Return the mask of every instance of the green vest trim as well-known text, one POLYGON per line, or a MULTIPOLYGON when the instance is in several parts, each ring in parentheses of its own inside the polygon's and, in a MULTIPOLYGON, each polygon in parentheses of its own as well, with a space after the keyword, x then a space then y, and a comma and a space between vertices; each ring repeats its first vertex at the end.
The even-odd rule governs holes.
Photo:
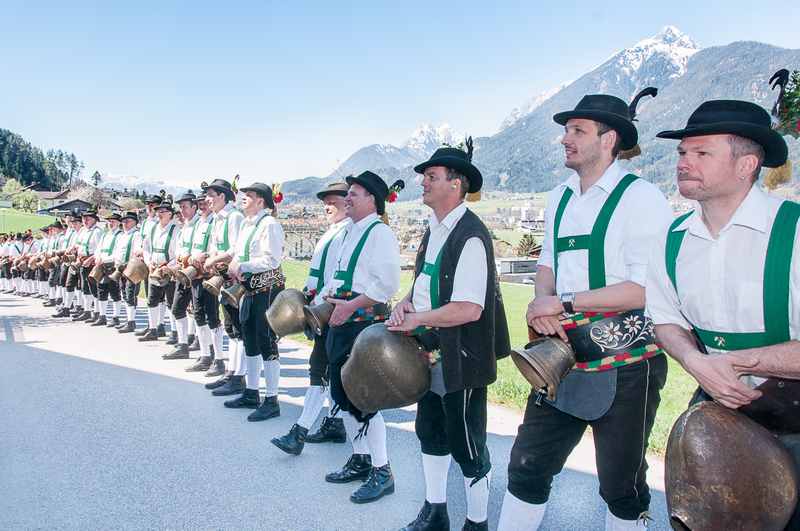
POLYGON ((311 268, 308 275, 317 279, 316 292, 320 291, 324 285, 324 274, 328 252, 332 241, 346 228, 342 228, 334 234, 326 243, 323 249, 319 266, 319 269, 311 268))
MULTIPOLYGON (((714 349, 733 351, 767 346, 790 341, 789 310, 791 262, 797 224, 800 219, 800 204, 789 201, 784 201, 777 212, 770 235, 765 261, 763 283, 763 315, 765 330, 760 332, 737 333, 705 330, 692 325, 703 344, 714 349)), ((677 260, 686 230, 673 230, 693 212, 690 212, 674 221, 667 236, 665 257, 667 273, 677 293, 676 272, 677 260)))
POLYGON ((123 231, 119 230, 113 234, 113 236, 112 240, 109 246, 105 249, 101 249, 101 252, 106 254, 110 254, 112 253, 119 235, 119 234, 123 231))
POLYGON ((559 253, 583 249, 588 249, 589 289, 598 289, 606 286, 605 260, 605 238, 612 216, 624 193, 628 188, 638 177, 632 174, 627 174, 619 182, 604 203, 596 219, 590 234, 559 237, 559 230, 562 218, 568 203, 573 195, 572 189, 568 188, 564 191, 556 211, 554 226, 554 275, 557 279, 559 253))
MULTIPOLYGON (((170 228, 166 239, 164 248, 159 248, 153 247, 153 253, 163 253, 165 257, 165 261, 168 263, 170 261, 169 250, 174 231, 176 225, 172 224, 170 228)), ((153 241, 151 236, 151 242, 153 241)))
POLYGON ((370 233, 374 227, 383 222, 379 220, 375 220, 364 232, 356 246, 349 260, 347 270, 337 270, 334 274, 334 278, 338 280, 342 280, 343 284, 337 289, 337 295, 345 294, 352 291, 353 279, 356 266, 361 253, 370 233))
POLYGON ((264 214, 256 223, 253 229, 248 236, 245 243, 244 254, 239 256, 239 262, 248 262, 250 258, 250 246, 252 242, 253 238, 259 227, 262 221, 268 217, 268 214, 264 214))

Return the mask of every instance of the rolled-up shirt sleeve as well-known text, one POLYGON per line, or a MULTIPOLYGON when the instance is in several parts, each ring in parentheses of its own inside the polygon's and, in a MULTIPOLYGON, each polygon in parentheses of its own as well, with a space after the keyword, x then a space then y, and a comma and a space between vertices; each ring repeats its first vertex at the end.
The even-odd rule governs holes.
POLYGON ((475 236, 467 240, 459 257, 454 276, 452 293, 450 302, 469 302, 484 307, 487 285, 486 280, 488 273, 487 267, 486 250, 481 240, 475 236))

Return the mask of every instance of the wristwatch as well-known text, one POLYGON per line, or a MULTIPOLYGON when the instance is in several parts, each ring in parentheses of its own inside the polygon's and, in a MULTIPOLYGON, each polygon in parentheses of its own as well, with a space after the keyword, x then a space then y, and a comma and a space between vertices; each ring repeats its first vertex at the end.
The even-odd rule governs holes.
POLYGON ((567 293, 562 293, 559 297, 561 303, 564 308, 565 313, 570 314, 574 313, 574 309, 575 293, 573 292, 565 292, 567 293))

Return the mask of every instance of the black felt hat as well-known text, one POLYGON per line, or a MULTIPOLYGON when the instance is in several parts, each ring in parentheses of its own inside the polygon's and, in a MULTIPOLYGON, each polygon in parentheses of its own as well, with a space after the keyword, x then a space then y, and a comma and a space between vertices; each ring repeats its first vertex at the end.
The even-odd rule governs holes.
POLYGON ((57 220, 49 227, 59 229, 63 229, 64 227, 64 225, 58 220, 57 220))
POLYGON ((129 219, 133 220, 138 223, 139 219, 138 214, 136 211, 127 211, 122 215, 120 220, 123 221, 127 219, 129 219))
POLYGON ((371 171, 366 171, 355 177, 351 176, 346 178, 347 185, 358 184, 365 188, 369 193, 375 197, 375 202, 378 216, 385 214, 385 203, 386 199, 389 194, 389 187, 381 177, 371 171))
POLYGON ((160 204, 163 200, 164 199, 162 195, 152 195, 146 199, 144 200, 145 204, 156 204, 156 205, 160 204))
POLYGON ((787 161, 788 149, 785 141, 779 133, 772 129, 770 116, 765 109, 751 102, 735 100, 713 100, 702 103, 690 116, 685 129, 664 131, 657 134, 658 138, 673 139, 682 139, 686 137, 725 134, 738 135, 752 140, 761 145, 765 152, 764 167, 777 167, 782 165, 787 161))
POLYGON ((341 182, 335 182, 327 185, 323 190, 319 191, 316 195, 318 199, 323 200, 326 196, 331 195, 338 195, 343 197, 347 195, 348 189, 347 183, 341 182))
POLYGON ((204 190, 211 189, 224 194, 229 201, 235 201, 236 196, 231 184, 227 181, 223 179, 214 179, 213 181, 202 188, 204 190))
POLYGON ((115 212, 113 212, 104 218, 108 221, 111 220, 121 221, 121 217, 119 213, 115 212))
POLYGON ((470 136, 466 141, 466 151, 455 147, 443 147, 436 150, 429 160, 414 167, 415 172, 422 174, 428 168, 436 166, 442 166, 454 170, 467 177, 469 184, 468 193, 475 193, 481 190, 483 181, 481 172, 472 164, 473 146, 472 139, 470 136))
POLYGON ((84 217, 94 217, 95 219, 99 221, 99 217, 98 212, 96 207, 92 206, 82 212, 81 216, 84 217))
POLYGON ((568 120, 576 118, 593 120, 607 125, 616 131, 620 135, 621 141, 620 149, 625 150, 633 148, 638 142, 638 132, 630 117, 629 105, 619 98, 609 95, 596 94, 584 96, 573 110, 558 113, 553 116, 553 120, 560 125, 565 125, 568 120))
POLYGON ((192 190, 189 190, 186 192, 177 199, 176 203, 180 204, 181 202, 186 201, 196 202, 197 201, 197 197, 192 190))
POLYGON ((256 182, 249 186, 240 188, 240 192, 253 192, 257 194, 265 200, 266 208, 270 209, 274 209, 274 201, 273 196, 272 187, 263 183, 256 182))
POLYGON ((175 212, 174 206, 172 201, 170 198, 166 198, 157 206, 156 207, 156 211, 165 210, 166 210, 174 214, 175 212))
POLYGON ((69 218, 70 217, 74 219, 72 220, 80 220, 81 216, 81 212, 79 208, 75 207, 68 213, 69 218))

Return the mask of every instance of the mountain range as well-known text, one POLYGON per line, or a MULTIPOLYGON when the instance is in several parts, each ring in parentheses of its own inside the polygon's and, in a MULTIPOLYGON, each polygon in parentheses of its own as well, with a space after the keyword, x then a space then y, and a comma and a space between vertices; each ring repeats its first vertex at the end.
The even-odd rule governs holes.
MULTIPOLYGON (((554 113, 573 108, 584 94, 606 93, 616 95, 628 101, 641 89, 651 85, 659 89, 658 97, 643 99, 638 108, 638 124, 642 155, 630 161, 629 168, 645 178, 657 183, 667 192, 674 189, 675 142, 654 139, 658 131, 682 127, 691 112, 707 99, 744 99, 771 108, 777 93, 770 90, 767 79, 780 68, 800 69, 800 50, 791 50, 757 42, 736 42, 722 46, 701 48, 689 37, 673 26, 667 26, 661 32, 615 54, 600 65, 572 82, 558 84, 551 90, 536 96, 510 112, 502 122, 498 132, 489 136, 475 138, 474 162, 483 172, 485 189, 513 192, 535 192, 548 190, 565 179, 569 172, 563 165, 563 151, 558 141, 563 129, 551 120, 554 113)), ((283 190, 287 196, 305 196, 316 191, 327 183, 368 169, 380 174, 389 182, 397 178, 414 179, 413 165, 428 158, 441 143, 455 144, 464 138, 447 125, 438 126, 423 125, 401 147, 377 143, 357 150, 328 176, 305 178, 284 183, 283 190)), ((791 159, 800 160, 800 141, 787 137, 791 159)), ((418 186, 409 186, 400 199, 418 196, 418 186)), ((800 172, 800 164, 795 164, 795 180, 800 172)))

